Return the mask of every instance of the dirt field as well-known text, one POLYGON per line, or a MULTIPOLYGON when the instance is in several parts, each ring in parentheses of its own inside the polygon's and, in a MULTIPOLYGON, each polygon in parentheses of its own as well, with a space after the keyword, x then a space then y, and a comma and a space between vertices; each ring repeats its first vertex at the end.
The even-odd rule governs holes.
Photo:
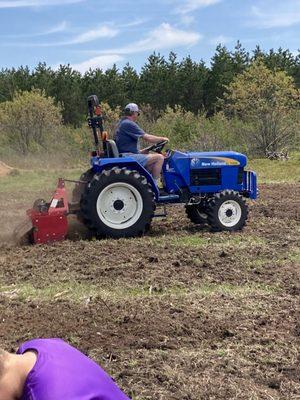
MULTIPOLYGON (((147 237, 136 239, 96 241, 84 239, 86 233, 74 223, 70 240, 55 245, 16 248, 2 242, 0 253, 1 294, 0 299, 0 346, 13 351, 19 343, 34 337, 61 337, 91 356, 104 367, 131 398, 137 400, 276 399, 295 400, 300 398, 300 183, 260 185, 261 199, 250 206, 251 213, 248 225, 242 233, 212 233, 205 229, 200 230, 186 219, 182 207, 171 208, 168 219, 154 221, 151 232, 147 237)), ((9 195, 0 193, 2 227, 11 228, 12 209, 5 211, 5 204, 13 204, 19 218, 23 211, 24 201, 20 192, 9 195)))

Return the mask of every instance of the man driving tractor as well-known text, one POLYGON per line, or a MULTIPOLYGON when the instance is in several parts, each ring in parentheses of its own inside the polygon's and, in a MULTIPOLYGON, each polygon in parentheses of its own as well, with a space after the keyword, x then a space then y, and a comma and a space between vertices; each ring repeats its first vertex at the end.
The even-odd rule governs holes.
POLYGON ((60 339, 36 339, 23 343, 15 355, 0 349, 0 400, 106 400, 129 400, 129 398, 121 391, 108 374, 104 371, 93 361, 79 351, 60 339))
POLYGON ((152 144, 156 144, 160 142, 167 142, 170 140, 165 137, 154 136, 143 131, 136 122, 140 113, 138 105, 134 103, 130 103, 125 106, 124 115, 119 122, 116 130, 115 137, 116 144, 120 153, 125 156, 129 156, 135 159, 139 163, 150 171, 157 185, 160 175, 164 160, 163 154, 149 154, 149 148, 139 150, 138 141, 141 137, 146 141, 152 144))

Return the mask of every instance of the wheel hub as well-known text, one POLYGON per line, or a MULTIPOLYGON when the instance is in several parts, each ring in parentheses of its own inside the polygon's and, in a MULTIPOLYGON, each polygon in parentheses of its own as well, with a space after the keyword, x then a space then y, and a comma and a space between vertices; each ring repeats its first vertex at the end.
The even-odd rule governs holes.
POLYGON ((143 200, 139 191, 133 186, 124 182, 118 182, 109 185, 102 190, 99 195, 97 200, 96 207, 99 218, 106 225, 115 229, 125 229, 135 224, 142 214, 143 206, 143 200))
POLYGON ((223 202, 220 207, 218 213, 218 217, 220 221, 224 226, 228 227, 232 227, 236 225, 240 221, 242 214, 242 212, 240 204, 234 200, 229 200, 224 202, 223 202))
POLYGON ((231 217, 233 214, 233 213, 232 209, 227 209, 226 211, 226 215, 227 217, 231 217))
POLYGON ((122 200, 118 199, 119 200, 115 200, 113 204, 114 209, 118 211, 121 211, 124 207, 124 202, 122 200))

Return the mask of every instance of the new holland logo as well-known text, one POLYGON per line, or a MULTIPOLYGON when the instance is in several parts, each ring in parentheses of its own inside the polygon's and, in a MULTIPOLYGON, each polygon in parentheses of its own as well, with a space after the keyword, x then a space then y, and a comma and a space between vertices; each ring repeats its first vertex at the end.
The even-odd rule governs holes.
POLYGON ((215 167, 229 165, 236 165, 234 166, 240 165, 239 161, 238 161, 234 159, 223 157, 202 157, 200 158, 192 158, 191 161, 191 166, 192 168, 207 167, 215 167))

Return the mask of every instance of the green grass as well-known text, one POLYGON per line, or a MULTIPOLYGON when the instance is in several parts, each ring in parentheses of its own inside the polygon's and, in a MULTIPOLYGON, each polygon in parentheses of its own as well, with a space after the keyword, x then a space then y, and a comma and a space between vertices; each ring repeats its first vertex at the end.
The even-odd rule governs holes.
POLYGON ((216 249, 227 249, 233 247, 237 247, 240 249, 249 248, 249 247, 253 248, 258 246, 263 247, 267 245, 266 240, 261 237, 253 235, 247 235, 247 236, 237 233, 230 233, 226 234, 222 233, 222 236, 218 234, 212 235, 203 236, 202 234, 198 235, 197 234, 181 236, 171 235, 164 236, 155 238, 151 238, 151 244, 160 245, 160 246, 171 245, 177 248, 185 247, 198 248, 203 248, 207 247, 211 248, 212 246, 216 249))
POLYGON ((294 263, 299 263, 300 265, 300 249, 298 248, 293 248, 295 249, 291 249, 288 255, 288 260, 294 263))
POLYGON ((55 189, 58 178, 62 177, 70 179, 79 179, 79 178, 83 170, 75 169, 69 170, 38 170, 34 171, 16 170, 12 171, 18 171, 4 177, 0 178, 1 191, 6 193, 23 192, 28 192, 45 190, 49 190, 53 191, 55 189))
POLYGON ((290 160, 284 161, 271 161, 267 159, 261 159, 251 160, 249 164, 249 169, 253 170, 258 174, 258 183, 293 183, 300 182, 300 152, 291 154, 290 160))
POLYGON ((184 296, 212 296, 221 294, 225 294, 237 297, 243 297, 252 294, 269 294, 279 290, 276 286, 272 286, 261 284, 248 284, 244 285, 224 284, 205 284, 197 286, 188 287, 179 285, 161 288, 157 289, 151 286, 145 287, 123 287, 105 288, 98 285, 87 284, 83 284, 73 281, 66 283, 58 282, 55 284, 51 284, 41 288, 30 284, 3 286, 0 289, 0 294, 6 297, 27 301, 50 301, 61 298, 69 300, 75 303, 87 303, 94 298, 100 298, 104 301, 118 301, 126 299, 146 298, 168 296, 176 296, 176 298, 184 296))

